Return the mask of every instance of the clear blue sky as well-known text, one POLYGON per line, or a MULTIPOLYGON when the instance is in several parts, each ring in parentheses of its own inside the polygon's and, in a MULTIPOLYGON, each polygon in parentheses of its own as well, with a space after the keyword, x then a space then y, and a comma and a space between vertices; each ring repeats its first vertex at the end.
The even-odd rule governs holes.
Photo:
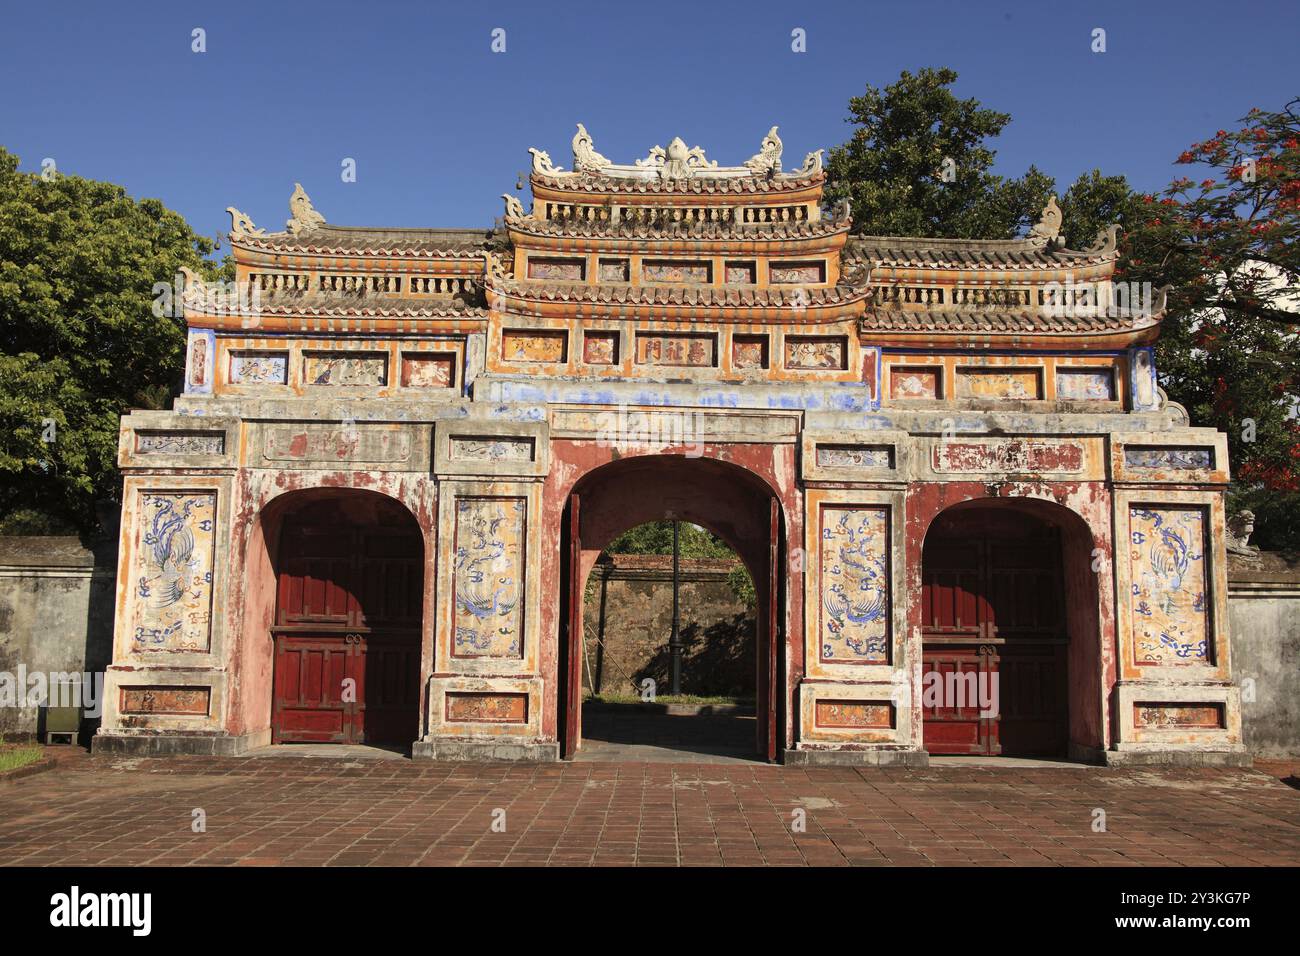
POLYGON ((1230 124, 1252 107, 1278 108, 1300 92, 1300 3, 1290 2, 878 2, 612 3, 354 2, 9 2, 0 19, 0 142, 33 171, 49 156, 61 171, 122 183, 135 196, 157 196, 208 235, 229 226, 225 206, 236 205, 269 230, 282 228, 293 183, 300 180, 328 221, 348 225, 489 226, 536 145, 567 169, 575 121, 584 121, 601 153, 625 163, 678 135, 726 165, 749 157, 770 125, 779 124, 788 168, 806 152, 847 138, 847 101, 869 84, 886 86, 904 69, 949 65, 960 73, 957 91, 1014 117, 998 143, 998 172, 1016 176, 1033 162, 1064 186, 1091 167, 1127 175, 1138 188, 1159 188, 1176 173, 1171 161, 1188 145, 1230 124), (340 162, 348 156, 357 162, 357 182, 342 183, 340 162), (1107 53, 1091 53, 1091 30, 1106 29, 1107 53), (191 30, 206 30, 207 53, 191 53, 191 30), (506 53, 491 53, 491 30, 506 30, 506 53), (794 28, 806 30, 807 53, 790 51, 794 28))

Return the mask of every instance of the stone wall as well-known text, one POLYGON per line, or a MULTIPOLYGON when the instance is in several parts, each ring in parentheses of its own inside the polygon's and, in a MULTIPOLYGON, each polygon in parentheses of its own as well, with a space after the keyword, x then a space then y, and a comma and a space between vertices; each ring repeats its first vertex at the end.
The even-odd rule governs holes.
MULTIPOLYGON (((658 694, 668 693, 670 670, 668 647, 672 616, 672 557, 657 555, 605 555, 588 578, 584 619, 586 648, 583 679, 585 688, 604 694, 633 694, 646 676, 655 679, 658 694)), ((680 570, 679 627, 684 643, 681 690, 686 694, 753 697, 755 685, 755 613, 738 600, 727 580, 736 563, 726 559, 682 559, 680 570)))
MULTIPOLYGON (((76 537, 14 537, 0 537, 0 672, 15 682, 22 666, 28 676, 35 673, 103 672, 111 659, 115 584, 115 554, 111 543, 87 547, 76 537)), ((7 739, 28 739, 44 731, 41 709, 25 706, 0 706, 0 737, 7 739)))
POLYGON ((1234 671, 1242 687, 1242 719, 1244 744, 1253 755, 1267 757, 1300 755, 1300 559, 1288 560, 1281 555, 1264 553, 1253 558, 1231 554, 1229 565, 1229 609, 1234 671))

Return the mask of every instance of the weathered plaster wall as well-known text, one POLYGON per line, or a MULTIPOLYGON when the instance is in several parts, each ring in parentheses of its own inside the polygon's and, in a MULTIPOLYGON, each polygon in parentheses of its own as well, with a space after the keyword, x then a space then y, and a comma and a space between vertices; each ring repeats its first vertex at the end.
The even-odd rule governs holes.
MULTIPOLYGON (((20 664, 30 673, 102 672, 110 660, 112 645, 115 556, 111 544, 87 548, 76 537, 0 537, 0 671, 16 676, 20 664)), ((40 732, 42 719, 38 708, 22 707, 0 707, 0 738, 28 738, 40 732)))
POLYGON ((1300 756, 1300 561, 1288 561, 1278 554, 1264 554, 1252 559, 1233 555, 1229 563, 1228 602, 1235 675, 1242 687, 1242 739, 1250 752, 1258 756, 1300 756))

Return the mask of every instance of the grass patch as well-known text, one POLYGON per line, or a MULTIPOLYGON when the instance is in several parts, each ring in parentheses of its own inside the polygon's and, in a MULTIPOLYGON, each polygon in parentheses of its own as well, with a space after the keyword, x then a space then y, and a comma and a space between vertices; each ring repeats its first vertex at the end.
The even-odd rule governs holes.
POLYGON ((43 755, 40 747, 34 746, 20 746, 16 747, 0 747, 0 772, 12 770, 39 761, 43 755))

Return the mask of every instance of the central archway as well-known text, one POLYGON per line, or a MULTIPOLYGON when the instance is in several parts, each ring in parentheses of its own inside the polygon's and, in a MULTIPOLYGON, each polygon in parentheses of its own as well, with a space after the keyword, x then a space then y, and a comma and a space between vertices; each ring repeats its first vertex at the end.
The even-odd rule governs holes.
POLYGON ((651 521, 676 520, 693 523, 717 535, 735 551, 754 583, 758 612, 756 634, 756 753, 771 762, 776 759, 780 715, 777 690, 781 647, 777 632, 784 598, 783 576, 779 574, 784 525, 779 501, 771 486, 747 469, 720 459, 671 455, 647 455, 621 459, 596 468, 575 484, 566 503, 562 528, 560 599, 564 638, 561 644, 559 701, 561 752, 566 759, 575 756, 581 743, 581 664, 585 583, 601 552, 622 532, 651 521))

